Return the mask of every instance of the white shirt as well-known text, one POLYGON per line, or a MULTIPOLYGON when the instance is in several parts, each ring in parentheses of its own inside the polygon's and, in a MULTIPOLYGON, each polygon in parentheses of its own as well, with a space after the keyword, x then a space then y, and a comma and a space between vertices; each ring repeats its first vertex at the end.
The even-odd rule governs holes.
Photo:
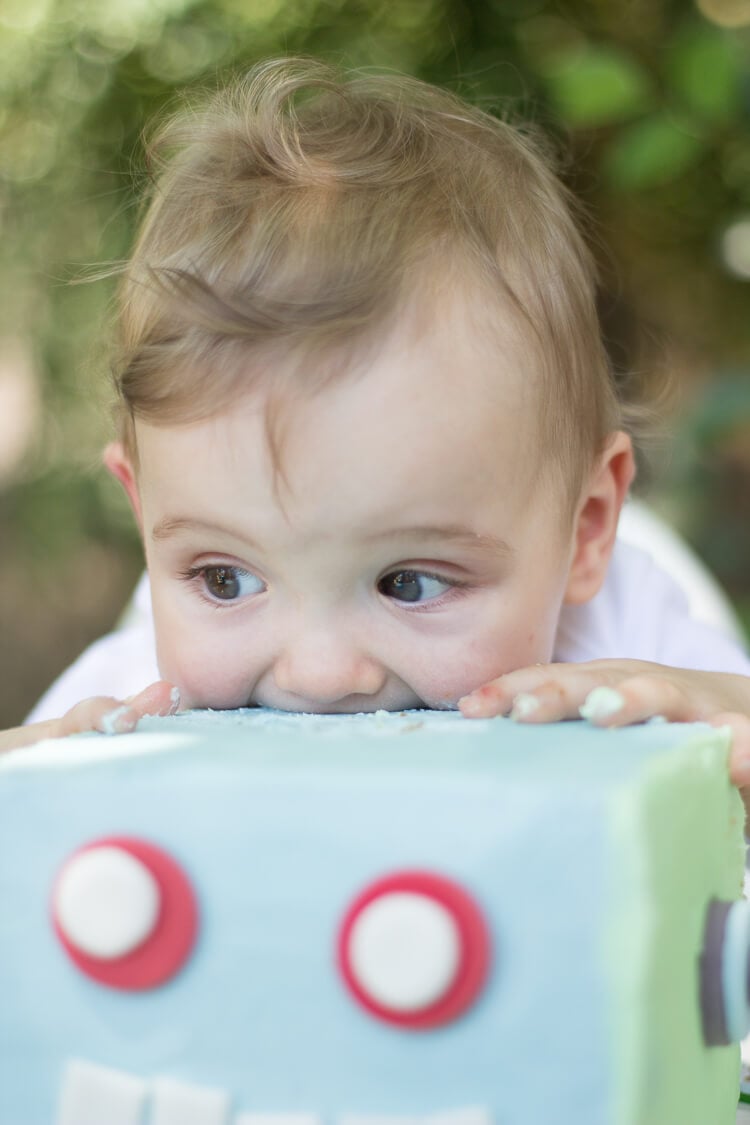
MULTIPOLYGON (((604 658, 632 658, 689 669, 750 674, 750 656, 733 637, 692 617, 685 591, 656 564, 649 554, 619 539, 615 547, 605 582, 599 593, 584 606, 564 606, 559 623, 553 660, 575 663, 604 658)), ((94 643, 54 682, 27 718, 28 722, 58 717, 82 699, 102 695, 124 700, 159 679, 148 579, 145 574, 137 588, 130 623, 94 643)))

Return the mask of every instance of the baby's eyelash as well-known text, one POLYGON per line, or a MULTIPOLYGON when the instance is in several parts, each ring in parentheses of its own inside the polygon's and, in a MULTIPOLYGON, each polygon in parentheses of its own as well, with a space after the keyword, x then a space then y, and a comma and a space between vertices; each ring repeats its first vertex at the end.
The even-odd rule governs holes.
POLYGON ((402 573, 412 573, 420 577, 431 579, 444 583, 452 588, 465 589, 469 588, 474 584, 469 580, 456 577, 452 575, 424 569, 414 566, 404 566, 390 569, 383 576, 383 578, 402 573))
POLYGON ((183 581, 188 582, 192 581, 201 576, 207 568, 205 564, 198 566, 191 566, 179 571, 178 576, 183 581))

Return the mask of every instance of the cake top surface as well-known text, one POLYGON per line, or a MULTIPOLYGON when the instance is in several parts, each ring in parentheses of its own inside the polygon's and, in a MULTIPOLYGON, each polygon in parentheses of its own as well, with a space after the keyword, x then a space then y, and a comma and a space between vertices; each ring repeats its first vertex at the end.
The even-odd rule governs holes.
POLYGON ((707 725, 658 723, 604 731, 581 721, 521 726, 505 718, 466 720, 458 712, 421 710, 339 715, 300 714, 261 709, 241 709, 227 712, 193 711, 170 717, 146 717, 133 734, 110 737, 94 734, 77 735, 61 740, 47 740, 0 758, 0 776, 29 771, 93 768, 144 758, 156 763, 175 754, 204 756, 210 750, 211 762, 236 769, 355 770, 429 770, 434 773, 475 771, 525 782, 532 776, 554 781, 554 785, 599 786, 628 781, 653 756, 678 754, 684 745, 702 741, 711 755, 725 740, 707 725))

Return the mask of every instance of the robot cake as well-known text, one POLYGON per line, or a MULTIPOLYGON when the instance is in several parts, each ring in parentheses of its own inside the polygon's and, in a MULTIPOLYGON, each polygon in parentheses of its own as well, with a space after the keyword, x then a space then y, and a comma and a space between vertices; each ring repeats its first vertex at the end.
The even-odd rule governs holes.
POLYGON ((738 1089, 739 1041, 748 1026, 747 974, 750 920, 741 892, 744 862, 741 803, 727 778, 727 735, 702 725, 652 725, 605 732, 581 722, 522 728, 504 719, 468 720, 444 711, 317 717, 244 710, 144 720, 132 736, 79 736, 13 752, 0 762, 0 1123, 10 1125, 506 1125, 734 1125, 738 1089))

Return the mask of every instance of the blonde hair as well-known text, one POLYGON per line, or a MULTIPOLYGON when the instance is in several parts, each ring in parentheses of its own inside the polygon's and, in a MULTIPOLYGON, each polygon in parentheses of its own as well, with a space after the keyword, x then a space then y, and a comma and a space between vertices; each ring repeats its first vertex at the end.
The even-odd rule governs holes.
POLYGON ((273 387, 279 357, 352 352, 393 319, 416 282, 425 285, 436 263, 468 265, 484 289, 512 310, 536 360, 539 436, 544 462, 563 474, 575 494, 608 433, 622 425, 622 412, 601 337, 595 305, 596 268, 574 216, 574 206, 540 143, 527 132, 474 108, 450 93, 404 77, 339 72, 321 62, 294 59, 266 62, 195 107, 186 106, 160 128, 149 150, 157 172, 139 236, 121 285, 119 354, 114 371, 122 438, 134 454, 134 418, 172 425, 208 417, 263 380, 282 405, 340 375, 348 363, 300 364, 273 387))

